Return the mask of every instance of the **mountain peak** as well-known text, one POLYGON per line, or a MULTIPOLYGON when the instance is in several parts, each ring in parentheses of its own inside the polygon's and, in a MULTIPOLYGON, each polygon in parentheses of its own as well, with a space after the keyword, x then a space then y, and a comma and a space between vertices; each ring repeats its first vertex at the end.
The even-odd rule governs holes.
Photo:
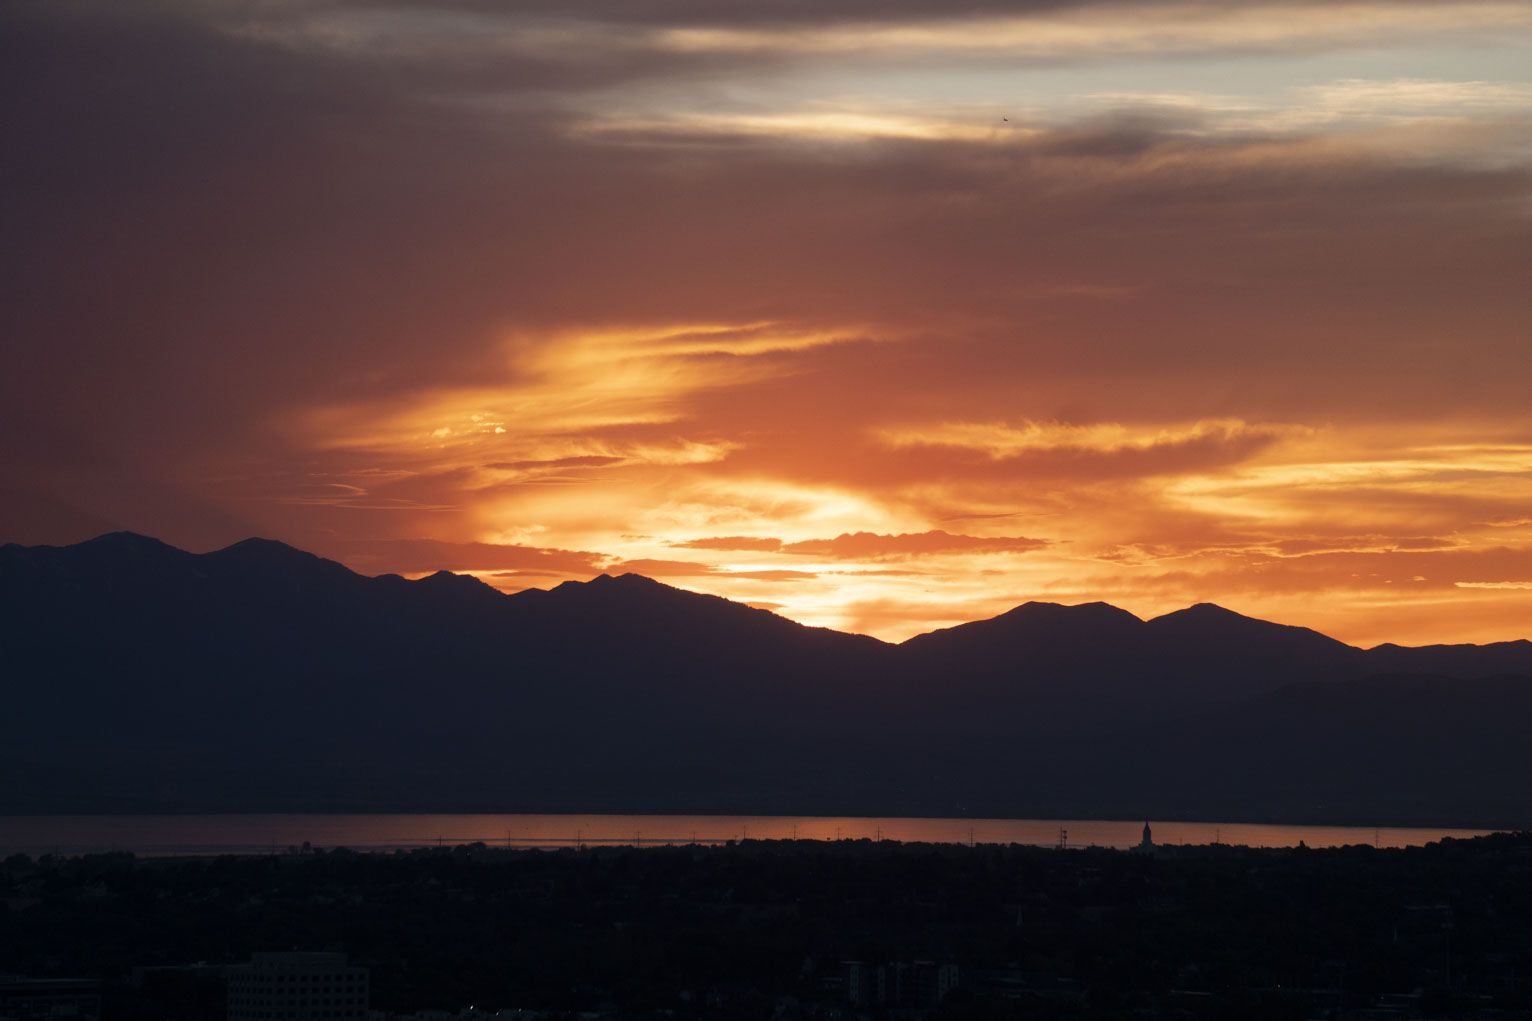
POLYGON ((912 647, 931 649, 976 640, 982 643, 999 642, 998 646, 986 649, 984 654, 992 656, 1010 655, 1023 645, 1039 642, 1047 643, 1057 648, 1074 641, 1123 640, 1143 626, 1144 621, 1125 610, 1101 601, 1071 605, 1039 601, 1029 601, 995 617, 942 629, 913 637, 906 643, 912 647))
POLYGON ((656 585, 664 584, 644 575, 633 572, 624 572, 620 574, 613 574, 609 572, 604 572, 593 577, 587 584, 603 584, 614 583, 623 584, 644 583, 656 585))
POLYGON ((1204 602, 1152 618, 1148 623, 1151 630, 1165 640, 1181 643, 1197 643, 1204 647, 1255 655, 1259 649, 1266 658, 1315 653, 1330 656, 1352 656, 1360 651, 1306 627, 1281 624, 1247 616, 1213 603, 1204 602))
MULTIPOLYGON (((151 565, 176 561, 194 556, 160 540, 129 531, 119 531, 104 534, 70 546, 57 548, 62 555, 72 561, 114 563, 120 567, 131 564, 136 569, 144 569, 151 565)), ((51 550, 55 547, 33 547, 37 550, 51 550)))
POLYGON ((644 575, 630 572, 626 572, 618 576, 606 575, 601 576, 619 585, 636 589, 641 588, 678 590, 674 587, 644 575))
POLYGON ((1141 624, 1142 620, 1128 611, 1103 601, 1098 601, 1076 604, 1065 604, 1043 601, 1028 601, 992 619, 996 621, 1031 622, 1058 624, 1121 624, 1126 625, 1141 624))
POLYGON ((584 591, 616 595, 625 592, 686 592, 643 575, 629 572, 618 575, 604 573, 594 576, 588 581, 570 581, 562 582, 549 591, 571 594, 584 591))
POLYGON ((471 574, 459 574, 443 569, 416 580, 415 584, 424 585, 444 589, 454 586, 461 590, 471 590, 486 589, 499 593, 497 589, 471 574))
POLYGON ((126 549, 170 549, 174 548, 158 539, 130 531, 123 530, 103 534, 77 544, 81 547, 126 549))
POLYGON ((315 558, 315 555, 298 549, 280 541, 261 537, 249 537, 214 552, 221 553, 265 553, 281 555, 297 554, 307 558, 315 558))
POLYGON ((1209 602, 1198 602, 1185 609, 1189 612, 1231 614, 1237 616, 1244 616, 1234 611, 1230 610, 1215 603, 1209 602))
POLYGON ((361 577, 342 564, 272 539, 251 537, 200 557, 204 565, 222 571, 233 571, 271 579, 348 580, 361 577))
POLYGON ((1200 602, 1185 608, 1168 613, 1153 619, 1158 620, 1173 619, 1191 621, 1251 621, 1258 620, 1211 602, 1200 602))
POLYGON ((1015 612, 1030 609, 1034 612, 1065 612, 1079 614, 1127 614, 1131 616, 1127 611, 1104 601, 1095 601, 1073 604, 1069 604, 1040 600, 1029 600, 1008 612, 1015 612))

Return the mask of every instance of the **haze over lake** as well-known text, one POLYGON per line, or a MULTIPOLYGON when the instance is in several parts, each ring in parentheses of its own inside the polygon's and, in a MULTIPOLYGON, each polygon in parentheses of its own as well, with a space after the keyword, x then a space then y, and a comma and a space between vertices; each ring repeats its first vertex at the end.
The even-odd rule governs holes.
MULTIPOLYGON (((0 816, 0 855, 57 853, 66 855, 121 851, 150 856, 275 853, 308 843, 313 847, 386 850, 479 842, 517 848, 722 843, 733 840, 882 840, 942 843, 992 843, 1055 846, 1132 848, 1141 841, 1144 821, 777 816, 408 814, 236 814, 218 815, 0 816)), ((1274 825, 1204 822, 1151 822, 1153 838, 1157 845, 1220 843, 1256 847, 1375 845, 1385 847, 1418 846, 1448 837, 1467 838, 1487 832, 1467 829, 1274 825)))

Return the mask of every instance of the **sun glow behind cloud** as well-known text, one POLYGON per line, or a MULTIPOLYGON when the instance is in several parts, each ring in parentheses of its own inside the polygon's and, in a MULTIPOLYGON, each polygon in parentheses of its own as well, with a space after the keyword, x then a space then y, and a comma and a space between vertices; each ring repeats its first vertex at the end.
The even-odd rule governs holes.
MULTIPOLYGON (((1000 612, 1030 597, 1070 602, 1104 597, 1149 615, 1221 592, 1247 613, 1300 614, 1318 595, 1343 601, 1359 632, 1367 636, 1365 609, 1433 613, 1464 589, 1516 598, 1532 580, 1532 557, 1506 554, 1509 531, 1532 532, 1515 514, 1532 500, 1532 445, 1449 441, 1425 429, 1420 444, 1377 450, 1369 430, 1222 419, 1150 422, 948 421, 933 424, 857 423, 824 434, 766 474, 732 466, 753 450, 790 442, 772 432, 781 423, 710 421, 698 411, 712 398, 813 374, 813 359, 864 331, 804 332, 763 324, 607 331, 512 343, 503 382, 458 392, 427 393, 411 406, 335 409, 306 420, 321 446, 413 468, 410 481, 451 510, 445 532, 484 544, 588 551, 579 566, 479 573, 506 590, 582 576, 581 566, 640 573, 774 609, 805 622, 891 637, 1000 612), (857 457, 862 470, 837 483, 835 459, 857 457), (1455 577, 1467 567, 1500 572, 1491 583, 1455 577), (832 463, 803 475, 818 455, 832 463)), ((365 505, 401 483, 392 475, 339 481, 328 494, 335 505, 365 505)), ((875 361, 879 344, 858 351, 875 361)))

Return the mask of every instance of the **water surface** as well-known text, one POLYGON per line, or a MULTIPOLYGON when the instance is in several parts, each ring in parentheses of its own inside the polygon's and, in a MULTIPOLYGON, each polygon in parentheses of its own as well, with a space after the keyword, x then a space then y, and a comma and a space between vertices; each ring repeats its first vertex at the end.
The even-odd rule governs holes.
MULTIPOLYGON (((307 842, 315 847, 387 850, 480 842, 518 848, 554 848, 574 846, 716 844, 742 839, 877 840, 1128 848, 1140 842, 1144 821, 639 815, 357 814, 234 814, 222 815, 0 816, 0 855, 56 853, 70 855, 118 850, 143 855, 181 855, 279 853, 307 842)), ((1372 845, 1390 847, 1421 845, 1447 837, 1472 837, 1489 831, 1454 829, 1265 825, 1206 822, 1151 822, 1156 844, 1227 844, 1257 847, 1372 845)))

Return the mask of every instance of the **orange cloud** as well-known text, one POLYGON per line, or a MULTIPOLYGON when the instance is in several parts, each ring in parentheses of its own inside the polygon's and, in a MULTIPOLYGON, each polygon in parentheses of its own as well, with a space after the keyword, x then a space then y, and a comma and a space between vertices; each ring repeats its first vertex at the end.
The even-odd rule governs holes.
POLYGON ((731 580, 744 580, 774 582, 811 580, 819 576, 815 573, 790 570, 746 570, 738 571, 721 569, 713 565, 694 562, 638 559, 614 564, 609 570, 646 575, 652 577, 707 577, 725 575, 731 580))
POLYGON ((681 548, 722 551, 751 551, 776 552, 783 546, 782 540, 774 538, 761 538, 741 536, 696 539, 671 543, 670 545, 681 548))
POLYGON ((987 538, 951 534, 943 530, 893 535, 884 535, 868 532, 844 533, 833 539, 799 541, 782 546, 780 551, 791 554, 820 556, 844 560, 877 560, 915 556, 923 554, 1025 552, 1048 545, 1047 540, 1022 537, 993 537, 987 538))
POLYGON ((536 469, 559 468, 598 468, 623 463, 625 459, 619 456, 593 455, 579 455, 551 459, 487 463, 483 467, 487 469, 516 472, 536 469))

